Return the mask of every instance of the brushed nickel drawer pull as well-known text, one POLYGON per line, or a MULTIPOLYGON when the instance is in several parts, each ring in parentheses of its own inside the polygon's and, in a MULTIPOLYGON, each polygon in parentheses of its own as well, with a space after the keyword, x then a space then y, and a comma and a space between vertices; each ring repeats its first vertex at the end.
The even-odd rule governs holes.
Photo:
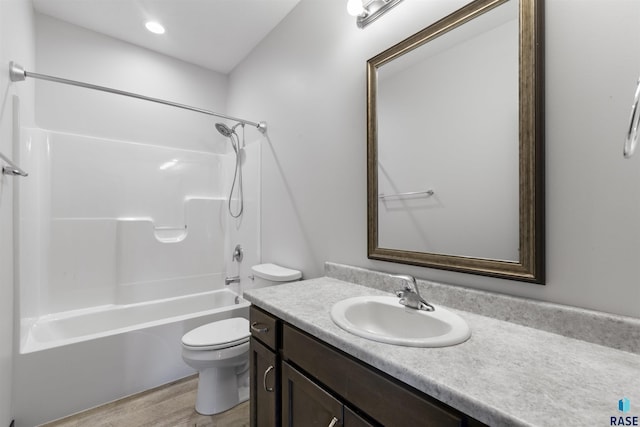
POLYGON ((339 420, 335 417, 333 417, 333 418, 328 426, 329 427, 334 427, 339 420))
POLYGON ((265 391, 268 392, 272 392, 275 390, 271 387, 267 387, 266 380, 267 382, 267 377, 270 371, 274 369, 274 366, 270 365, 265 371, 263 377, 263 386, 265 391))
POLYGON ((269 329, 266 325, 261 327, 260 328, 261 323, 257 322, 255 322, 251 324, 251 329, 256 332, 259 333, 266 333, 270 330, 269 329))

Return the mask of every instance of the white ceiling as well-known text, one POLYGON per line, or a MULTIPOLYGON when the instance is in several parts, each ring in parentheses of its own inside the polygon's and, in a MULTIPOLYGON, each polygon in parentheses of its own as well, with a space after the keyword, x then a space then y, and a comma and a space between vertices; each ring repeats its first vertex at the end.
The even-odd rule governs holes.
POLYGON ((226 74, 230 72, 293 8, 301 0, 32 0, 36 11, 79 26, 192 63, 226 74), (145 29, 144 25, 147 20, 159 21, 167 29, 164 35, 155 35, 145 29))

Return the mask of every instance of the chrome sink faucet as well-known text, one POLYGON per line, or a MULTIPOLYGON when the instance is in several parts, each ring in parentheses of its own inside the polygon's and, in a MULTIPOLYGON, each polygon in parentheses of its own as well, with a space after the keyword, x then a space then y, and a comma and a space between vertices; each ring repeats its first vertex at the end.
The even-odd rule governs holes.
POLYGON ((396 291, 396 296, 400 298, 399 303, 407 307, 419 310, 430 311, 434 311, 436 308, 421 297, 415 278, 409 275, 391 275, 391 277, 403 280, 403 290, 396 291))

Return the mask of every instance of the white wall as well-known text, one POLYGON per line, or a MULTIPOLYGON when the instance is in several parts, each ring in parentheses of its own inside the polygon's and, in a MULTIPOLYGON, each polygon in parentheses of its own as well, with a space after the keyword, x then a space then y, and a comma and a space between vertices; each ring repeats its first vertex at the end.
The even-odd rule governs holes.
MULTIPOLYGON (((37 72, 112 88, 219 112, 225 112, 227 97, 227 79, 224 75, 66 23, 42 14, 36 14, 36 39, 37 61, 37 72)), ((150 102, 43 81, 36 81, 36 121, 43 128, 87 135, 204 151, 228 152, 229 147, 226 140, 214 129, 215 117, 150 102)))
MULTIPOLYGON (((0 115, 0 152, 17 161, 14 155, 14 139, 19 136, 13 132, 13 122, 18 114, 23 123, 33 124, 33 84, 14 84, 9 81, 8 72, 9 61, 14 60, 30 67, 34 64, 33 16, 30 2, 25 0, 2 0, 0 4, 0 92, 1 96, 0 115), (19 98, 18 107, 14 112, 14 97, 19 98)), ((17 178, 0 175, 0 259, 0 343, 0 416, 0 426, 8 426, 12 419, 13 324, 14 275, 13 262, 14 247, 13 232, 13 183, 17 178)))
POLYGON ((640 155, 628 161, 622 158, 621 149, 635 85, 640 69, 640 32, 636 29, 640 13, 640 2, 633 0, 546 0, 546 52, 547 282, 545 286, 368 260, 366 256, 366 177, 365 60, 463 5, 463 0, 416 1, 403 3, 362 31, 356 28, 355 19, 347 15, 344 1, 303 0, 230 76, 230 113, 265 118, 269 123, 269 142, 263 146, 262 197, 263 260, 302 269, 306 277, 322 276, 323 263, 328 260, 392 272, 403 272, 434 280, 632 316, 640 317, 640 262, 640 155))

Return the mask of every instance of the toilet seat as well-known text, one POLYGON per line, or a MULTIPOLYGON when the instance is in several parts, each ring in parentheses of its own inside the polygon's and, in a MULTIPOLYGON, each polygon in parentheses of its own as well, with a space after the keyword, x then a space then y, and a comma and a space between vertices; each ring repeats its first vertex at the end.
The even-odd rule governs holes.
POLYGON ((237 346, 249 341, 250 333, 248 320, 243 318, 232 318, 218 321, 201 326, 185 334, 182 339, 183 347, 187 349, 204 351, 209 350, 217 350, 237 346))

